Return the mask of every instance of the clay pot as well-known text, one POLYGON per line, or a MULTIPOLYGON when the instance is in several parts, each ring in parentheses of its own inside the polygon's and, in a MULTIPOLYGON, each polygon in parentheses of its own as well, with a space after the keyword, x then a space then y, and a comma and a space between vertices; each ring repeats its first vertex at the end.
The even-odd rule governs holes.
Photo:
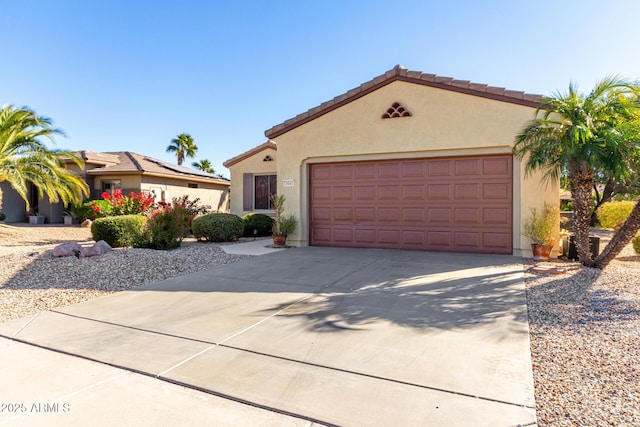
POLYGON ((533 255, 534 260, 539 261, 548 261, 551 253, 554 247, 551 245, 531 244, 533 255))
POLYGON ((285 235, 272 235, 273 243, 274 246, 279 247, 284 247, 285 245, 286 240, 287 236, 285 235))

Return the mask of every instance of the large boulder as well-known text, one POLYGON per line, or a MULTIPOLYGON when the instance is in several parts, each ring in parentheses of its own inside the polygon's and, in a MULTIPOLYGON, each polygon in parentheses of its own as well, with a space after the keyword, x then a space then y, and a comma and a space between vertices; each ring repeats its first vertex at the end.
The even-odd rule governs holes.
POLYGON ((112 251, 112 247, 104 240, 100 240, 92 246, 87 248, 82 248, 81 256, 86 257, 96 256, 105 254, 112 251))
POLYGON ((75 242, 68 242, 57 246, 53 249, 52 254, 54 257, 58 257, 77 256, 82 252, 83 248, 79 243, 75 242))

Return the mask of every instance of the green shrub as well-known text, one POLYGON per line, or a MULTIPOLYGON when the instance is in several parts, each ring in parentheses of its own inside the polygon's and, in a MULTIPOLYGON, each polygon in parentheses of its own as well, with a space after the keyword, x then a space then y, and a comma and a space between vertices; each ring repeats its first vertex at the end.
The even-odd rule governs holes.
POLYGON ((638 235, 632 239, 632 243, 633 247, 634 250, 637 255, 640 255, 640 234, 638 235))
POLYGON ((181 209, 183 213, 183 221, 186 221, 186 226, 184 230, 184 234, 185 236, 192 232, 191 227, 191 223, 196 216, 206 214, 211 210, 211 206, 200 204, 200 198, 196 198, 193 200, 189 200, 189 195, 184 195, 179 197, 174 197, 172 200, 173 207, 181 209))
POLYGON ((0 221, 4 221, 6 218, 6 214, 5 214, 2 212, 0 212, 0 221))
POLYGON ((244 228, 244 224, 241 218, 233 214, 219 213, 213 213, 198 217, 192 220, 192 230, 195 237, 199 240, 203 239, 207 241, 218 242, 237 240, 243 234, 244 228))
POLYGON ((616 229, 620 227, 628 217, 635 205, 635 202, 629 201, 617 201, 605 203, 597 209, 597 215, 601 228, 612 228, 616 229))
POLYGON ((104 200, 87 200, 81 204, 71 207, 70 211, 73 216, 75 216, 81 223, 87 219, 93 220, 111 215, 111 204, 104 200))
POLYGON ((127 247, 132 246, 135 241, 143 234, 143 228, 146 221, 146 217, 139 215, 125 215, 121 216, 115 216, 95 219, 91 227, 92 238, 96 241, 103 240, 113 247, 127 247))
POLYGON ((273 220, 270 216, 258 213, 250 213, 242 217, 242 220, 244 224, 244 237, 266 236, 270 236, 272 233, 273 220), (254 230, 257 230, 257 234, 254 234, 254 230))
POLYGON ((184 211, 178 206, 174 208, 170 206, 166 206, 155 209, 147 214, 147 220, 142 232, 133 242, 133 246, 137 247, 164 250, 180 247, 187 222, 185 219, 184 211))

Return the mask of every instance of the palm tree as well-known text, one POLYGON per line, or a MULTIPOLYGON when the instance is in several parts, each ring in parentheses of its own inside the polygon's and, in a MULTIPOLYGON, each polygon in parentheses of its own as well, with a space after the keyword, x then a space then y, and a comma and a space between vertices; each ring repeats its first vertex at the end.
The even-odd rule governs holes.
POLYGON ((182 165, 186 157, 195 157, 198 148, 194 142, 193 138, 189 134, 185 133, 181 133, 176 137, 172 139, 170 145, 167 147, 166 152, 173 152, 177 157, 177 161, 178 165, 182 165))
POLYGON ((546 180, 557 181, 562 174, 566 174, 574 201, 574 230, 577 253, 583 265, 604 268, 633 237, 640 227, 640 203, 638 203, 629 218, 614 236, 602 253, 594 260, 589 249, 589 224, 593 208, 592 193, 596 176, 603 174, 617 181, 626 181, 640 167, 640 87, 616 77, 607 77, 596 84, 595 88, 588 95, 580 94, 571 83, 568 91, 544 98, 540 108, 536 112, 536 118, 529 123, 516 138, 513 154, 520 160, 526 159, 525 169, 528 174, 537 169, 543 171, 546 180))
POLYGON ((201 161, 195 162, 192 163, 192 167, 210 174, 215 174, 215 171, 210 162, 208 159, 202 159, 201 161))
POLYGON ((16 108, 11 105, 6 105, 0 111, 0 182, 7 181, 25 201, 29 209, 28 190, 28 184, 32 183, 38 191, 38 195, 42 197, 47 194, 51 202, 62 201, 64 205, 81 202, 84 196, 88 196, 89 192, 88 186, 84 180, 64 167, 63 159, 69 159, 82 167, 83 161, 70 152, 48 150, 39 138, 46 138, 53 142, 53 135, 63 135, 62 131, 52 127, 51 119, 37 116, 35 112, 26 107, 16 108))

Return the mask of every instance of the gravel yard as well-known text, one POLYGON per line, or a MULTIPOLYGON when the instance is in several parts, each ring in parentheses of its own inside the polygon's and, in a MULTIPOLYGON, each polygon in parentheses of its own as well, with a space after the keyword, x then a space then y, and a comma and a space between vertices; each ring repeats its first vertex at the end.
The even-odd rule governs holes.
MULTIPOLYGON (((628 246, 605 271, 583 268, 577 263, 557 261, 548 264, 566 266, 569 271, 560 275, 546 275, 529 272, 525 273, 538 422, 540 426, 640 426, 640 260, 628 246)), ((6 321, 172 277, 240 260, 247 256, 227 255, 215 244, 185 241, 182 248, 170 251, 156 251, 145 249, 117 249, 107 255, 91 258, 52 258, 49 251, 57 244, 68 241, 92 243, 89 230, 77 227, 17 227, 0 224, 0 322, 6 321)), ((610 233, 599 230, 602 249, 610 233)), ((534 263, 530 260, 524 260, 525 269, 534 263)))

